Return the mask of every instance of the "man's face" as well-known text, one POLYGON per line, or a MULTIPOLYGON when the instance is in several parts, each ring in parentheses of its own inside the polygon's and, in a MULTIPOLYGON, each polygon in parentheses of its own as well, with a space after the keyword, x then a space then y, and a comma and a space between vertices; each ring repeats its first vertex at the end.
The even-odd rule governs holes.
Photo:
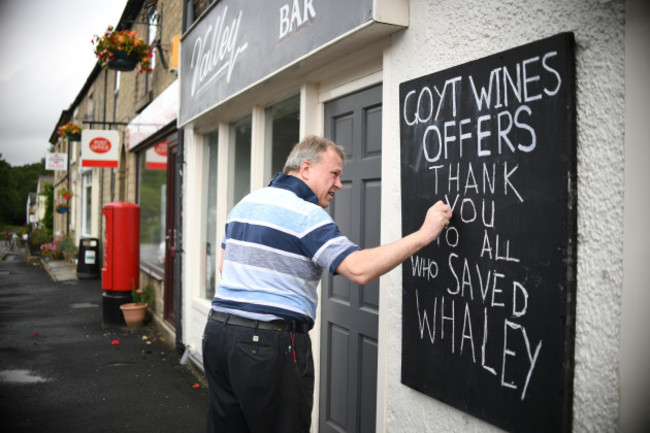
POLYGON ((338 154, 332 148, 323 153, 320 162, 314 164, 304 161, 301 172, 304 181, 312 190, 318 199, 318 205, 324 208, 328 207, 336 191, 341 189, 342 161, 338 154))

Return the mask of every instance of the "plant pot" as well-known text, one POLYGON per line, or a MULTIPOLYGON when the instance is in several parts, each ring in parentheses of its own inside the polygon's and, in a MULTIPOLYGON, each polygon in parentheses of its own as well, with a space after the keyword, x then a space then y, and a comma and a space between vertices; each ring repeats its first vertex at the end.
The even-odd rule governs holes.
POLYGON ((81 134, 67 134, 68 141, 81 141, 81 134))
POLYGON ((58 209, 57 208, 57 212, 63 214, 63 213, 67 213, 68 212, 68 208, 66 207, 62 207, 58 209))
POLYGON ((148 304, 130 303, 126 303, 119 306, 121 310, 122 310, 126 324, 128 328, 138 328, 143 326, 146 314, 148 304))
POLYGON ((130 71, 134 70, 138 62, 138 54, 134 51, 127 55, 126 51, 118 50, 114 52, 115 59, 110 61, 109 61, 107 65, 109 69, 121 71, 130 71))

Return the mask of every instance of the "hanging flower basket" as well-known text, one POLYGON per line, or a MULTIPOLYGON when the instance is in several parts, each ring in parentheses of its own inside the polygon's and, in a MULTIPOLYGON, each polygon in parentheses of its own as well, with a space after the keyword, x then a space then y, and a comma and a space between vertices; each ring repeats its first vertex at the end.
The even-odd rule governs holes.
POLYGON ((101 66, 105 68, 113 69, 121 71, 129 71, 135 69, 136 66, 140 66, 140 73, 152 71, 150 59, 152 56, 152 47, 139 37, 135 31, 122 30, 118 32, 111 26, 109 26, 103 36, 96 35, 92 42, 95 47, 95 53, 101 66))
POLYGON ((73 194, 71 190, 67 189, 60 189, 58 192, 59 195, 65 200, 69 200, 72 196, 73 194))
POLYGON ((66 124, 59 127, 57 131, 59 136, 67 136, 69 141, 81 141, 81 128, 77 125, 71 121, 66 124))
POLYGON ((127 52, 123 50, 116 50, 114 53, 113 60, 109 60, 107 66, 109 69, 121 71, 131 71, 135 69, 137 65, 138 61, 138 53, 134 51, 127 54, 127 52))
POLYGON ((68 207, 63 205, 59 206, 57 206, 56 211, 59 213, 63 214, 68 212, 68 207))

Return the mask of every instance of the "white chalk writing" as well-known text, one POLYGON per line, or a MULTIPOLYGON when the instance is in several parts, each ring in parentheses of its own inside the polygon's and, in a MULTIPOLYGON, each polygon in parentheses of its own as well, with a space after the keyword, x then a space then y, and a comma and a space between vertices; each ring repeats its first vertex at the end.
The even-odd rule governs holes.
POLYGON ((414 138, 409 144, 425 169, 428 192, 446 202, 453 211, 453 222, 441 234, 435 244, 441 254, 431 258, 421 252, 410 258, 404 270, 417 285, 414 289, 419 339, 480 368, 480 374, 486 374, 507 392, 516 391, 519 399, 525 400, 535 378, 535 370, 544 356, 542 339, 526 324, 527 316, 536 306, 537 287, 518 271, 530 265, 522 260, 522 250, 531 245, 518 245, 512 232, 499 219, 516 215, 517 207, 528 203, 530 191, 523 187, 524 158, 535 158, 535 152, 546 144, 539 139, 548 136, 536 130, 536 115, 562 90, 563 80, 557 66, 558 54, 555 50, 538 55, 529 55, 515 63, 493 67, 483 73, 459 74, 435 82, 422 80, 402 95, 401 123, 414 138), (464 239, 466 226, 472 228, 473 240, 464 239))

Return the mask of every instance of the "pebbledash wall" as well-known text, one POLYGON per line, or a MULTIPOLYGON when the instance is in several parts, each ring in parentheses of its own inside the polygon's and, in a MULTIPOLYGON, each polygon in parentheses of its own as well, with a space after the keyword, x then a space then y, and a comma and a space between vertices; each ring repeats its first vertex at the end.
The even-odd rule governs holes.
MULTIPOLYGON (((384 221, 400 220, 399 207, 390 205, 401 200, 399 157, 399 83, 563 32, 573 32, 575 36, 576 77, 578 213, 577 284, 574 389, 572 430, 576 432, 612 432, 622 430, 645 412, 637 402, 648 404, 648 370, 640 368, 637 360, 648 366, 648 338, 639 336, 639 329, 648 329, 647 319, 640 323, 641 313, 648 305, 648 297, 642 293, 647 284, 648 271, 635 255, 648 258, 648 229, 639 221, 648 210, 648 196, 639 185, 648 185, 648 174, 643 175, 639 167, 648 162, 647 142, 639 138, 648 127, 639 118, 643 112, 647 120, 647 98, 647 86, 637 74, 647 73, 648 53, 641 48, 648 39, 648 8, 639 1, 494 1, 470 0, 461 2, 452 1, 410 1, 409 28, 394 35, 384 57, 384 125, 383 209, 384 221), (637 105, 625 112, 627 97, 637 105), (624 256, 624 231, 629 242, 625 247, 632 254, 624 256), (635 335, 624 339, 628 331, 637 331, 635 335), (625 161, 626 146, 631 161, 625 161)), ((380 351, 378 420, 384 419, 384 430, 392 432, 457 431, 476 432, 501 430, 400 384, 402 303, 401 272, 395 271, 387 276, 382 287, 381 309, 390 312, 380 320, 380 339, 386 346, 380 351)), ((382 240, 389 241, 400 237, 400 224, 383 226, 382 240)))

